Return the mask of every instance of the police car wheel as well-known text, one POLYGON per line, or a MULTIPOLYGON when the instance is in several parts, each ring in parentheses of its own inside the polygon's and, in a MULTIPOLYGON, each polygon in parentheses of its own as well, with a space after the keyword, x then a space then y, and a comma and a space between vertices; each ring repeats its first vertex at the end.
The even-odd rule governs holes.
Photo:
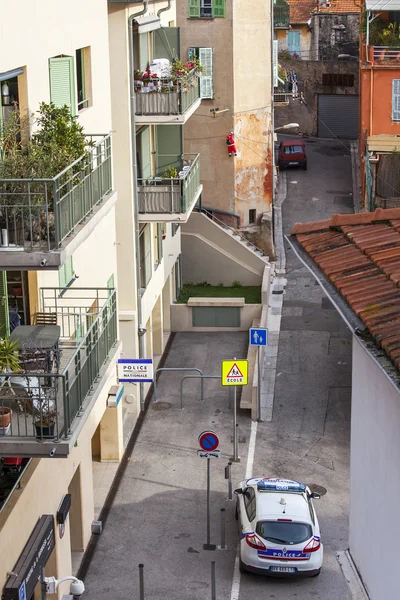
POLYGON ((319 569, 316 573, 312 575, 312 577, 316 577, 320 575, 321 569, 319 569))

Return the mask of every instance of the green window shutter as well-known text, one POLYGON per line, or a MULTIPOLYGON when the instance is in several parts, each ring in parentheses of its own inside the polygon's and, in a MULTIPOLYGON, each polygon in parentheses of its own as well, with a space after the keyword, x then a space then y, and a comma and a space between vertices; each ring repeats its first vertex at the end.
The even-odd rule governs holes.
POLYGON ((115 281, 114 274, 112 274, 108 280, 107 283, 107 288, 111 290, 115 288, 115 281))
POLYGON ((151 148, 150 131, 150 127, 146 126, 140 133, 139 138, 139 155, 140 161, 141 175, 143 179, 150 178, 151 176, 151 148))
POLYGON ((139 34, 139 66, 141 71, 143 71, 148 67, 150 59, 149 52, 149 33, 139 34))
POLYGON ((3 338, 8 337, 10 333, 9 328, 9 317, 8 298, 7 277, 7 273, 4 271, 0 271, 0 337, 3 338))
POLYGON ((63 289, 67 287, 67 285, 71 282, 74 277, 74 272, 73 268, 72 257, 69 257, 59 270, 59 287, 63 289))
POLYGON ((200 0, 189 0, 189 18, 200 18, 200 0))
POLYGON ((169 167, 173 167, 180 171, 182 166, 183 143, 182 136, 183 127, 180 125, 155 125, 156 132, 155 136, 156 146, 156 174, 162 177, 163 171, 169 167))
POLYGON ((213 17, 217 18, 226 16, 226 0, 213 0, 212 4, 213 16, 213 17))
POLYGON ((213 99, 213 48, 199 48, 199 61, 204 70, 203 71, 200 77, 200 97, 204 99, 213 99))
POLYGON ((73 57, 67 57, 55 58, 49 58, 49 65, 50 89, 50 98, 56 107, 68 106, 72 115, 76 116, 76 100, 75 85, 74 62, 73 57))

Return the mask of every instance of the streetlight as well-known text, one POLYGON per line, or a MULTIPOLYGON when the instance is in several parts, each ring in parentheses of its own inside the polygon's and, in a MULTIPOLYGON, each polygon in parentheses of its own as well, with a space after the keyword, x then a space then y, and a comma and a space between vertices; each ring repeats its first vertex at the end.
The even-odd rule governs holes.
POLYGON ((297 123, 289 123, 282 126, 275 128, 274 131, 275 132, 279 130, 285 130, 289 129, 298 128, 299 126, 299 124, 297 123))

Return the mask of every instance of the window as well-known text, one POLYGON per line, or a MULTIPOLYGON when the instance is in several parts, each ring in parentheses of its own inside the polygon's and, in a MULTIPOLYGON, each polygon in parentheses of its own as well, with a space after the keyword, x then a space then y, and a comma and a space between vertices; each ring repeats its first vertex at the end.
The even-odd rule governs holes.
POLYGON ((274 543, 291 544, 300 544, 310 539, 313 535, 313 533, 311 525, 306 523, 290 522, 264 521, 257 522, 256 533, 264 539, 274 543))
POLYGON ((200 78, 200 97, 203 99, 211 99, 214 97, 213 88, 213 48, 202 48, 190 47, 188 50, 188 57, 191 61, 195 55, 203 68, 200 78))
POLYGON ((400 79, 393 79, 392 82, 392 121, 400 121, 400 79))
POLYGON ((49 58, 49 65, 50 91, 50 98, 57 108, 67 105, 72 115, 76 115, 75 73, 74 66, 74 59, 70 56, 59 56, 61 57, 49 58))
POLYGON ((163 256, 163 242, 162 244, 164 233, 165 233, 164 228, 164 224, 160 223, 157 223, 157 230, 155 242, 155 265, 157 266, 161 263, 163 256))
POLYGON ((188 0, 188 14, 189 18, 222 18, 226 16, 226 0, 188 0))
POLYGON ((90 104, 89 97, 90 99, 90 89, 91 85, 90 76, 90 47, 89 47, 76 50, 76 70, 77 78, 76 76, 77 86, 77 105, 78 111, 88 107, 90 104))
POLYGON ((254 224, 256 221, 256 209, 250 209, 249 212, 249 224, 254 224))
POLYGON ((139 234, 140 254, 140 284, 143 291, 147 287, 152 275, 151 251, 150 234, 150 227, 147 223, 142 229, 139 234))
POLYGON ((250 522, 255 518, 256 514, 256 499, 255 492, 253 488, 249 487, 244 492, 244 502, 247 515, 250 522))
POLYGON ((303 153, 303 149, 302 146, 284 146, 284 154, 292 154, 303 153))
POLYGON ((327 73, 322 75, 322 86, 327 86, 354 87, 354 74, 332 73, 327 73))
POLYGON ((59 270, 59 287, 63 289, 67 287, 71 284, 75 277, 73 266, 72 257, 69 257, 59 270))

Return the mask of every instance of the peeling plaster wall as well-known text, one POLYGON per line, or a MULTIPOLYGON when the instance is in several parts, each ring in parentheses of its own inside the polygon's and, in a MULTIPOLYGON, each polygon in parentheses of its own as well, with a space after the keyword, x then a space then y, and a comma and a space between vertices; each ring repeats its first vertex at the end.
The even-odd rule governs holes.
MULTIPOLYGON (((250 11, 248 0, 226 0, 226 18, 204 19, 188 19, 188 0, 177 0, 177 24, 181 29, 181 58, 186 59, 188 47, 213 47, 213 61, 214 100, 202 100, 201 106, 184 126, 185 153, 201 153, 201 179, 203 186, 202 205, 230 212, 240 214, 242 227, 249 223, 249 209, 256 209, 259 220, 262 212, 269 211, 272 198, 272 169, 271 76, 271 6, 264 0, 252 0, 250 11), (229 157, 227 152, 226 137, 232 128, 236 133, 238 157, 229 157), (230 109, 212 119, 211 109, 230 109)), ((217 217, 236 227, 236 220, 216 213, 217 217)))

